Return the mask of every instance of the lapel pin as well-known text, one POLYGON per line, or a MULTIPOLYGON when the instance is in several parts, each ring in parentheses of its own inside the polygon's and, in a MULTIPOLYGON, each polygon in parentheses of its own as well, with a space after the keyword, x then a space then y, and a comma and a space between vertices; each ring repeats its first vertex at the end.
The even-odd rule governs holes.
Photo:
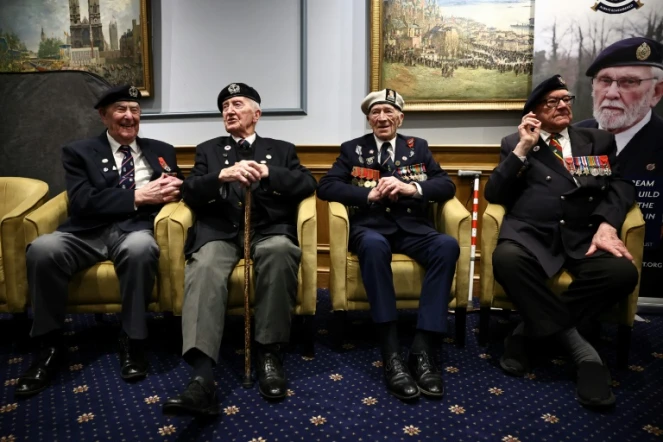
POLYGON ((108 161, 108 159, 104 158, 103 160, 102 158, 102 163, 107 163, 108 161))
POLYGON ((651 171, 655 170, 656 166, 655 163, 650 163, 652 164, 647 164, 646 166, 646 170, 651 171))
POLYGON ((265 160, 261 160, 260 163, 262 164, 266 164, 266 161, 265 160))
POLYGON ((229 161, 226 159, 224 164, 227 165, 229 164, 229 161))
POLYGON ((539 150, 539 146, 538 145, 533 147, 533 151, 535 152, 539 150))
POLYGON ((370 151, 369 149, 369 154, 373 155, 374 154, 374 150, 372 148, 370 151))
POLYGON ((413 157, 414 156, 414 152, 412 149, 409 154, 410 157, 413 157))
POLYGON ((105 172, 108 172, 109 169, 106 167, 102 170, 105 172))
POLYGON ((226 145, 224 148, 224 150, 228 151, 232 148, 231 147, 230 145, 226 145))
POLYGON ((396 166, 400 166, 400 161, 397 160, 395 163, 396 166))
POLYGON ((267 160, 268 159, 272 159, 272 157, 269 153, 268 155, 266 155, 267 160))
POLYGON ((407 159, 406 155, 405 157, 404 155, 402 158, 403 161, 406 161, 407 159))
POLYGON ((116 166, 114 166, 113 165, 112 170, 117 170, 116 166))

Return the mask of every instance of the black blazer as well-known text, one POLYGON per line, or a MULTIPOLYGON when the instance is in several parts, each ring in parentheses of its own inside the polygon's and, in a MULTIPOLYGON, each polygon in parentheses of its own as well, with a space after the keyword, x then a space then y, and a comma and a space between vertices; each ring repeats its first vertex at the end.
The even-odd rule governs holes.
MULTIPOLYGON (((197 146, 195 164, 190 176, 183 182, 182 191, 184 202, 191 207, 196 216, 196 222, 188 234, 184 255, 189 256, 210 241, 231 239, 237 236, 244 219, 244 190, 239 183, 220 183, 218 177, 222 169, 229 167, 241 160, 237 152, 238 147, 232 137, 225 136, 209 140, 197 146)), ((269 176, 252 187, 252 228, 261 235, 286 235, 297 245, 297 212, 299 203, 316 191, 316 182, 310 171, 300 164, 294 145, 283 141, 257 136, 251 148, 254 160, 258 162, 264 161, 269 169, 269 176)))
MULTIPOLYGON (((120 177, 118 171, 113 169, 115 161, 106 133, 104 131, 99 137, 73 142, 63 147, 62 154, 69 205, 69 217, 57 230, 65 232, 78 232, 90 230, 116 223, 125 232, 153 229, 154 219, 163 205, 145 205, 134 209, 134 190, 123 189, 118 187, 120 177)), ((149 180, 156 180, 164 173, 175 173, 181 180, 183 177, 177 165, 175 149, 172 145, 156 140, 144 138, 137 138, 137 143, 154 172, 149 180), (160 163, 160 157, 171 170, 166 172, 160 163)))
POLYGON ((363 229, 371 229, 383 234, 392 234, 400 228, 409 233, 423 235, 435 229, 428 215, 429 202, 441 202, 451 199, 455 194, 455 185, 444 170, 435 162, 426 141, 420 138, 406 136, 397 134, 394 159, 399 163, 396 168, 412 165, 425 164, 427 180, 420 182, 423 198, 401 197, 395 202, 387 201, 368 203, 367 197, 371 189, 351 184, 353 167, 364 167, 372 169, 379 169, 377 158, 377 148, 374 135, 371 133, 342 144, 340 154, 331 169, 319 182, 318 197, 324 200, 339 202, 350 207, 350 223, 351 235, 363 229), (363 163, 359 161, 358 147, 361 147, 363 163))
POLYGON ((600 223, 606 221, 619 231, 628 211, 635 201, 635 191, 632 183, 621 178, 619 167, 616 163, 616 148, 614 136, 610 133, 594 129, 568 127, 573 157, 607 155, 613 173, 609 176, 576 176, 579 186, 542 138, 530 151, 524 163, 512 152, 519 140, 518 132, 502 139, 500 163, 491 174, 485 187, 485 196, 488 202, 505 205, 506 211, 499 238, 512 240, 522 245, 533 253, 550 277, 560 270, 566 257, 577 259, 583 258, 600 223))

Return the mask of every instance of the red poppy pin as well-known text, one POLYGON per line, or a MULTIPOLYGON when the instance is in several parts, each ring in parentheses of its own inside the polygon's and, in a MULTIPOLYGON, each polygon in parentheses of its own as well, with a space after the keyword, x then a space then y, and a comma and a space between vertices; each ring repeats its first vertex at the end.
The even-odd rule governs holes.
POLYGON ((171 169, 166 162, 163 157, 159 157, 158 159, 161 166, 166 172, 171 172, 171 169))
POLYGON ((655 170, 656 166, 654 163, 650 163, 652 164, 647 164, 646 166, 646 170, 651 171, 655 170))
POLYGON ((407 144, 408 148, 412 149, 414 146, 415 141, 414 138, 411 138, 407 140, 407 144))

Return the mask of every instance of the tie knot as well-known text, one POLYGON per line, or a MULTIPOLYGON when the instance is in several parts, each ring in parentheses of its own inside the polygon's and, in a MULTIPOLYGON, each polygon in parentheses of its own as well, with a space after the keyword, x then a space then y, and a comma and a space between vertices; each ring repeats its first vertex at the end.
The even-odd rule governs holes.
POLYGON ((247 150, 250 148, 250 144, 247 140, 243 139, 241 139, 238 141, 238 145, 241 149, 246 150, 247 150))
POLYGON ((121 145, 119 149, 119 151, 126 155, 130 153, 131 149, 130 146, 126 145, 121 145))
POLYGON ((558 133, 551 133, 550 136, 549 141, 553 141, 552 140, 558 141, 561 137, 562 136, 558 133))
POLYGON ((381 147, 387 151, 387 152, 391 150, 392 146, 390 142, 384 142, 381 147))

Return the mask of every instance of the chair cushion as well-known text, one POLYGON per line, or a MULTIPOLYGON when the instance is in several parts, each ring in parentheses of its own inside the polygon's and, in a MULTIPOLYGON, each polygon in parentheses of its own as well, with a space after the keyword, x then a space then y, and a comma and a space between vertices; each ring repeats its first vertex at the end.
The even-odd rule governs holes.
MULTIPOLYGON (((121 304, 121 299, 119 282, 112 261, 104 261, 78 273, 70 280, 68 302, 69 306, 88 305, 115 304, 121 304)), ((158 299, 157 290, 157 283, 155 283, 151 297, 150 302, 154 302, 158 299)))

